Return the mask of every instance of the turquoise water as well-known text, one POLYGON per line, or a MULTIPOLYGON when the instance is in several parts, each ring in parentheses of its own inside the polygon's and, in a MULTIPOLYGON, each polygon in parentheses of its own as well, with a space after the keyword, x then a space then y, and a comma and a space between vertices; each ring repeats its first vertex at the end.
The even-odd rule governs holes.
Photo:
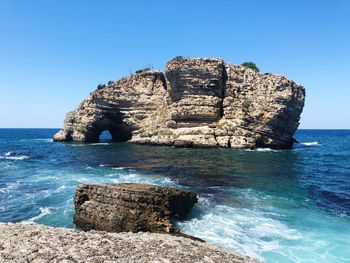
POLYGON ((195 191, 199 194, 199 202, 190 213, 188 220, 176 223, 183 232, 199 237, 217 245, 270 262, 350 262, 350 130, 298 130, 296 137, 300 143, 292 150, 275 151, 267 149, 252 151, 221 149, 182 149, 167 147, 142 146, 118 143, 111 143, 107 140, 97 144, 57 143, 52 142, 51 137, 58 130, 52 129, 0 129, 0 221, 7 222, 29 221, 56 226, 74 227, 71 221, 74 213, 73 197, 76 186, 81 183, 105 183, 138 182, 172 186, 195 191))

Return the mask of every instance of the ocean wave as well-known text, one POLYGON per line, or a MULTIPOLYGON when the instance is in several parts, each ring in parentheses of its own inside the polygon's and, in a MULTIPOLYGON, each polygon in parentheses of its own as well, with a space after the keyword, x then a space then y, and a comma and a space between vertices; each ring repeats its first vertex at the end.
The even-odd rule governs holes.
POLYGON ((24 155, 22 156, 17 156, 1 157, 0 155, 0 159, 11 160, 25 160, 31 158, 28 156, 24 155))
POLYGON ((278 150, 276 150, 269 148, 257 148, 255 149, 246 149, 243 151, 247 151, 260 152, 278 152, 278 150))
POLYGON ((40 207, 39 210, 40 213, 38 215, 31 218, 25 221, 28 222, 34 222, 43 217, 52 213, 52 209, 51 209, 47 207, 40 207))
POLYGON ((123 166, 116 166, 118 167, 108 164, 100 164, 99 167, 103 167, 112 169, 113 170, 122 170, 131 169, 129 170, 133 169, 133 167, 123 166))
POLYGON ((177 184, 169 178, 165 176, 151 176, 147 175, 147 176, 140 173, 136 173, 130 170, 120 170, 120 172, 115 171, 117 172, 114 174, 110 174, 109 177, 115 176, 117 178, 112 178, 110 182, 111 183, 136 183, 153 184, 163 186, 173 186, 177 184))
POLYGON ((256 151, 261 152, 276 152, 279 150, 275 150, 270 148, 257 148, 256 151))
POLYGON ((53 139, 51 138, 37 138, 33 139, 22 139, 18 141, 23 142, 27 142, 34 141, 49 142, 53 142, 53 139))
POLYGON ((15 152, 9 151, 10 152, 6 152, 3 156, 0 156, 0 159, 9 160, 25 160, 30 158, 30 156, 26 155, 20 155, 15 152))
POLYGON ((67 186, 65 185, 60 186, 57 190, 59 192, 61 192, 67 189, 67 186))
POLYGON ((302 143, 296 143, 293 145, 293 149, 306 148, 313 147, 317 147, 322 145, 317 142, 304 142, 302 143))
POLYGON ((7 187, 1 188, 0 189, 0 193, 7 193, 11 191, 16 190, 20 185, 20 183, 18 182, 14 182, 16 183, 9 183, 5 186, 7 187))
POLYGON ((102 142, 100 143, 75 143, 69 144, 70 146, 77 147, 95 146, 107 146, 111 144, 109 143, 102 142))
POLYGON ((73 147, 83 147, 88 146, 88 144, 80 143, 74 143, 70 144, 67 144, 73 147))
POLYGON ((110 169, 117 170, 123 170, 130 169, 130 170, 134 168, 130 167, 113 167, 110 169))
POLYGON ((182 232, 201 238, 207 241, 232 250, 240 252, 259 259, 263 259, 262 253, 266 252, 280 250, 283 246, 282 242, 289 241, 300 240, 302 237, 300 233, 279 221, 272 219, 267 215, 262 212, 253 210, 232 207, 224 205, 208 206, 212 202, 204 198, 199 198, 199 203, 197 207, 197 214, 201 216, 195 215, 191 220, 175 222, 182 232))
POLYGON ((32 139, 35 141, 49 142, 53 142, 53 139, 51 138, 39 138, 37 139, 32 139))
MULTIPOLYGON (((294 149, 305 148, 321 146, 322 145, 317 142, 304 142, 300 143, 295 143, 292 148, 294 149)), ((279 152, 282 150, 277 150, 269 148, 258 148, 254 149, 245 149, 244 151, 261 152, 279 152)))

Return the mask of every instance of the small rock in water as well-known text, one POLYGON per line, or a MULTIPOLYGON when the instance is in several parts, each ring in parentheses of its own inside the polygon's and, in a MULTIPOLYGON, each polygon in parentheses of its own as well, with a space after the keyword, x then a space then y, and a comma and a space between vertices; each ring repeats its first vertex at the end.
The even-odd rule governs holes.
POLYGON ((196 193, 183 191, 172 187, 161 187, 153 185, 139 184, 124 184, 110 185, 84 184, 78 186, 75 195, 74 200, 76 212, 74 219, 75 225, 79 228, 86 231, 93 230, 99 230, 111 232, 150 232, 179 234, 179 232, 171 222, 170 218, 184 219, 187 214, 197 201, 196 193))

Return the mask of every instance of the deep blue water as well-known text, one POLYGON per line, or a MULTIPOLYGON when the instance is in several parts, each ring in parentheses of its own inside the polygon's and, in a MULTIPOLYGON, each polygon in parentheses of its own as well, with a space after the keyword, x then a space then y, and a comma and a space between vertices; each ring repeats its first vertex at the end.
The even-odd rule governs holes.
POLYGON ((51 137, 58 130, 52 129, 0 129, 0 221, 7 222, 29 221, 56 226, 73 227, 72 220, 74 212, 73 197, 76 186, 81 183, 101 183, 140 182, 174 186, 189 190, 196 191, 199 195, 199 202, 191 212, 187 220, 176 223, 185 233, 196 236, 223 247, 259 258, 269 262, 350 262, 350 130, 298 130, 296 137, 300 143, 292 150, 273 151, 268 149, 261 149, 254 151, 223 149, 183 149, 167 147, 142 146, 128 144, 104 142, 96 144, 62 143, 53 143, 51 137))

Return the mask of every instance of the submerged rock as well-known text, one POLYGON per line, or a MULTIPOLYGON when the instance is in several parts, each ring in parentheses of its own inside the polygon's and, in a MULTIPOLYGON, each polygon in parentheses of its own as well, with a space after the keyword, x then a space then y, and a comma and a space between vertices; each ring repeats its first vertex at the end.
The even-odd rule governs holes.
POLYGON ((196 194, 191 192, 186 192, 175 188, 141 184, 126 184, 108 185, 84 184, 77 187, 76 193, 74 199, 76 213, 74 218, 74 222, 77 227, 85 231, 92 230, 101 230, 111 232, 137 232, 141 231, 145 232, 170 233, 175 234, 179 232, 171 222, 170 218, 184 219, 197 200, 196 194))
POLYGON ((179 262, 183 263, 192 262, 238 262, 250 263, 257 262, 251 258, 221 249, 215 246, 209 244, 171 235, 150 233, 109 233, 101 231, 92 231, 88 232, 76 231, 72 229, 56 228, 33 224, 0 223, 0 262, 14 263, 35 262, 49 263, 50 262, 92 262, 96 263, 111 262, 170 262, 175 263, 179 262))
POLYGON ((109 130, 114 141, 127 141, 140 144, 171 145, 182 147, 212 147, 245 148, 267 147, 274 148, 290 148, 294 142, 293 136, 299 124, 300 115, 304 106, 305 90, 301 85, 289 80, 283 76, 271 74, 261 74, 253 70, 240 65, 227 64, 222 59, 214 58, 176 58, 167 63, 165 73, 151 70, 144 70, 115 82, 111 82, 106 86, 93 92, 80 105, 75 111, 68 113, 65 119, 64 128, 54 136, 54 141, 98 141, 102 131, 109 130))

